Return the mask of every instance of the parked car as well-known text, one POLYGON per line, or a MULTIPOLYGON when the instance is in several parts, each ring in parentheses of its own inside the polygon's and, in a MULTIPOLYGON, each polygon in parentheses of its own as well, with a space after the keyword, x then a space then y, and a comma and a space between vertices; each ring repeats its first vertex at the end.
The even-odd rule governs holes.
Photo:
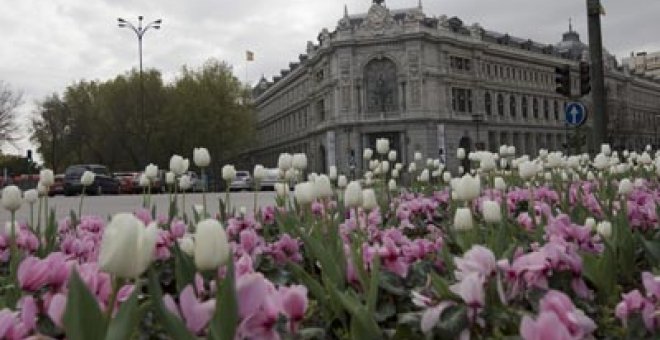
POLYGON ((135 176, 136 172, 116 172, 112 175, 119 181, 120 185, 119 193, 124 194, 130 194, 134 192, 134 184, 133 180, 135 176))
MULTIPOLYGON (((151 193, 161 193, 166 192, 167 188, 166 187, 164 176, 165 176, 165 171, 159 170, 157 178, 151 183, 151 193)), ((133 193, 143 193, 143 188, 139 184, 140 178, 144 172, 137 172, 133 173, 132 180, 133 189, 133 193)))
POLYGON ((64 185, 64 193, 68 196, 74 195, 82 193, 83 187, 80 181, 82 174, 86 171, 92 171, 95 175, 94 182, 89 186, 85 188, 85 193, 90 195, 99 194, 118 194, 120 189, 120 184, 118 180, 112 176, 107 167, 96 164, 84 164, 80 165, 73 165, 68 167, 65 172, 64 185))
POLYGON ((65 193, 64 190, 64 185, 65 175, 63 174, 56 174, 54 178, 54 184, 49 188, 49 192, 48 194, 49 196, 62 195, 65 193))
POLYGON ((236 171, 236 178, 232 182, 229 187, 230 191, 236 191, 251 190, 253 187, 253 182, 250 173, 247 171, 236 171))

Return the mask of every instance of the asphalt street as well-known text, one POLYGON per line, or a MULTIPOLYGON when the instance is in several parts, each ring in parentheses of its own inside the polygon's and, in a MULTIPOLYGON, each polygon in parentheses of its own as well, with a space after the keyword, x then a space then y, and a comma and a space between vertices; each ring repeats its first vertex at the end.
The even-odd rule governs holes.
MULTIPOLYGON (((96 215, 106 218, 120 212, 134 212, 142 206, 142 195, 114 195, 112 196, 85 196, 82 215, 96 215)), ((69 216, 71 210, 78 211, 81 196, 55 196, 48 199, 49 208, 54 209, 58 220, 69 216)), ((254 192, 232 192, 230 196, 230 205, 238 209, 242 206, 246 207, 247 212, 253 212, 254 192)), ((167 194, 151 195, 151 202, 156 205, 157 213, 167 215, 169 207, 167 194)), ((219 212, 219 198, 225 199, 225 193, 207 193, 207 207, 212 216, 219 212)), ((190 217, 194 204, 202 205, 202 193, 185 194, 186 210, 190 217)), ((275 205, 275 192, 258 192, 258 206, 275 205)), ((30 206, 25 202, 17 213, 17 220, 26 222, 30 217, 30 206)), ((11 214, 6 210, 2 209, 0 219, 3 223, 10 220, 11 214)), ((183 202, 182 196, 179 195, 178 205, 182 206, 183 202)), ((39 206, 35 203, 34 208, 35 217, 39 206)))

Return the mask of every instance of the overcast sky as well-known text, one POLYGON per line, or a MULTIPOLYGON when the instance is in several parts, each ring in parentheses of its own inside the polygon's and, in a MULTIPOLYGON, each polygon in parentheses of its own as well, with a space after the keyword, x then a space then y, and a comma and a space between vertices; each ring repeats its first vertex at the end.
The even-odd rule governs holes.
MULTIPOLYGON (((154 1, 114 0, 0 0, 0 79, 24 94, 24 103, 20 110, 23 126, 27 125, 27 115, 33 112, 35 102, 52 93, 61 93, 67 85, 81 79, 107 79, 138 66, 137 39, 130 30, 117 28, 116 18, 121 17, 135 22, 138 15, 144 15, 146 21, 163 18, 162 30, 147 32, 144 39, 144 67, 160 69, 167 81, 173 79, 182 65, 197 67, 210 57, 226 61, 233 65, 235 74, 241 79, 245 78, 245 49, 255 51, 255 61, 249 65, 248 78, 253 83, 263 74, 270 78, 303 53, 308 40, 314 40, 323 26, 333 30, 343 13, 345 3, 350 14, 365 13, 373 1, 365 0, 162 0, 154 1)), ((478 22, 485 28, 545 43, 556 43, 567 29, 569 16, 573 18, 574 27, 581 35, 582 41, 587 41, 585 0, 423 0, 424 12, 429 16, 458 16, 467 24, 478 22)), ((620 60, 634 51, 660 51, 660 0, 602 0, 607 13, 603 20, 604 46, 620 60)), ((386 5, 391 9, 417 6, 418 0, 386 0, 386 5)), ((4 151, 23 154, 30 144, 23 140, 17 147, 3 146, 4 151)))

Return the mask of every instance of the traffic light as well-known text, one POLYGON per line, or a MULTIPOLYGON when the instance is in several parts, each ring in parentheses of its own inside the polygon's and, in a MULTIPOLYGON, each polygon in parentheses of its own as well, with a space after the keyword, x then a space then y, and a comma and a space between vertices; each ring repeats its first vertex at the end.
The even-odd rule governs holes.
POLYGON ((582 96, 589 94, 591 91, 591 85, 590 66, 588 62, 580 62, 580 92, 582 96))
POLYGON ((555 74, 556 92, 566 97, 571 97, 571 88, 570 65, 563 65, 563 66, 555 68, 555 74))
POLYGON ((28 148, 26 157, 28 161, 28 162, 32 162, 33 160, 32 151, 33 150, 29 149, 28 148))

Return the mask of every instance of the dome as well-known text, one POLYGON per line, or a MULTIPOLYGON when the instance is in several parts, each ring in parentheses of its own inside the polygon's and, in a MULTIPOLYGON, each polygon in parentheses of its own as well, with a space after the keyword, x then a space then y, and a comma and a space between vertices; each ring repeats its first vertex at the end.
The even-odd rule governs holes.
POLYGON ((578 33, 572 30, 572 26, 569 27, 569 31, 563 34, 562 41, 555 45, 558 52, 563 56, 567 57, 571 59, 580 59, 585 51, 588 51, 588 46, 581 41, 578 33))

